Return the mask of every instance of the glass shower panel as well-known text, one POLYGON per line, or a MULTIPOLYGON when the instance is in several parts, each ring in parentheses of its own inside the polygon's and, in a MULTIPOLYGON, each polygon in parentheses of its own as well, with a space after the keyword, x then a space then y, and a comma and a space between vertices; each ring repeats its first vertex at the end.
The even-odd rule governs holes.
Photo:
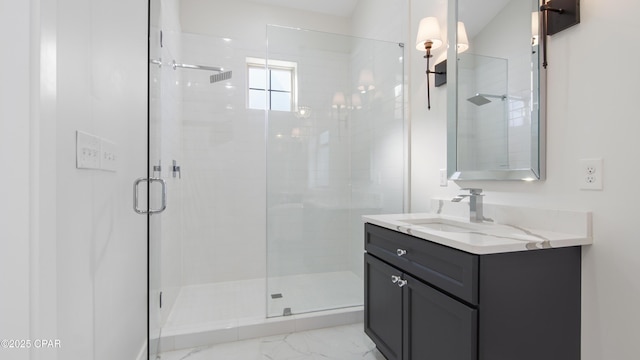
POLYGON ((267 68, 283 62, 295 64, 291 89, 292 111, 268 111, 267 132, 267 316, 272 317, 363 305, 363 224, 360 215, 387 212, 403 212, 404 160, 403 47, 398 44, 319 32, 269 26, 267 68))
POLYGON ((464 141, 458 141, 458 170, 470 171, 488 169, 509 169, 509 140, 508 131, 509 123, 507 119, 510 104, 515 103, 508 99, 508 59, 466 53, 458 54, 458 92, 459 96, 458 109, 458 138, 464 141))

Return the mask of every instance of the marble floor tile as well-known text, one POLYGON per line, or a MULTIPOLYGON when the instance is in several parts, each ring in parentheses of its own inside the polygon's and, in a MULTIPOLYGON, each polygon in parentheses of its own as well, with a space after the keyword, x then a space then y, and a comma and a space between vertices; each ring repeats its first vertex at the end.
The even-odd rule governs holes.
POLYGON ((357 324, 300 332, 221 344, 206 347, 162 353, 160 359, 165 360, 321 360, 354 360, 358 359, 371 360, 386 360, 375 347, 374 343, 364 334, 363 323, 357 324))

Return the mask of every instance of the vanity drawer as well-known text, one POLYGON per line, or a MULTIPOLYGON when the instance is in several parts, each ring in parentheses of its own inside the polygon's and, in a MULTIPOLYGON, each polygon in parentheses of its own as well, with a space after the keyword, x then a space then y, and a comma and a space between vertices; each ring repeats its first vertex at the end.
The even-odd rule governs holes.
POLYGON ((421 239, 395 231, 367 223, 365 227, 365 251, 419 278, 437 288, 471 304, 478 305, 478 256, 421 239))

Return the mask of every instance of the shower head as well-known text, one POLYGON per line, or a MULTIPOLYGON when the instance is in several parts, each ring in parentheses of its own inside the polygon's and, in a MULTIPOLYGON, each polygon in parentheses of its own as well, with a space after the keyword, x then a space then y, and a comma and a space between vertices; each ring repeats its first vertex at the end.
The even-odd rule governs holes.
POLYGON ((470 102, 477 106, 481 106, 487 104, 491 102, 492 101, 487 98, 498 98, 502 100, 502 101, 506 100, 507 96, 505 95, 499 95, 483 94, 477 93, 476 95, 466 100, 470 102))
POLYGON ((225 71, 210 76, 210 83, 214 83, 222 81, 231 79, 232 77, 232 71, 225 71))

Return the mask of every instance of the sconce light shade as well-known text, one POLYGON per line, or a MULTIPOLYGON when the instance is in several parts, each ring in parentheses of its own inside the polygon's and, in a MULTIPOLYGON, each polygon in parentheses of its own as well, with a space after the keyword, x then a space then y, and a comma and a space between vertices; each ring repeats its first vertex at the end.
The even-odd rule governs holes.
POLYGON ((346 107, 345 95, 341 92, 336 92, 333 97, 332 103, 332 107, 335 109, 341 109, 346 107))
POLYGON ((416 50, 425 51, 425 42, 432 42, 431 49, 437 49, 442 45, 442 41, 440 33, 440 28, 438 20, 436 17, 424 17, 420 22, 417 36, 416 45, 416 50))
POLYGON ((362 109, 362 100, 359 94, 357 93, 353 93, 355 94, 352 94, 351 102, 353 110, 354 109, 362 109))
POLYGON ((373 90, 375 89, 375 85, 374 78, 372 71, 368 69, 364 69, 360 71, 358 83, 358 89, 363 93, 367 93, 365 92, 373 90))
POLYGON ((534 46, 538 44, 539 34, 539 11, 534 11, 536 12, 532 12, 531 21, 532 41, 532 45, 534 46))
POLYGON ((469 46, 469 42, 466 30, 464 23, 459 21, 457 24, 457 52, 460 53, 464 52, 464 51, 468 50, 469 46))

